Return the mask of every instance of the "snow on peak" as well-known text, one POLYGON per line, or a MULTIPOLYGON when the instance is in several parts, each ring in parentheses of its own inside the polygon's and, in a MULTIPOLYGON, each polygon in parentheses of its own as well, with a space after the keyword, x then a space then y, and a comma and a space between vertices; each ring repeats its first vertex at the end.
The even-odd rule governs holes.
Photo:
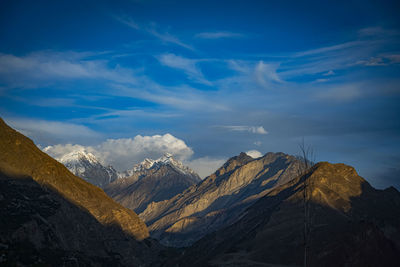
POLYGON ((141 171, 146 170, 152 168, 155 162, 154 160, 147 158, 145 158, 141 163, 134 165, 133 170, 134 171, 141 171))
POLYGON ((155 168, 159 168, 163 166, 169 165, 170 166, 176 170, 184 174, 195 176, 197 176, 197 174, 192 170, 181 162, 175 159, 171 153, 165 153, 163 156, 155 160, 147 158, 145 158, 142 162, 135 165, 134 165, 133 169, 127 171, 123 173, 127 176, 132 176, 135 172, 139 172, 144 171, 155 168))
POLYGON ((84 150, 75 150, 77 151, 73 151, 64 155, 60 158, 58 159, 62 164, 69 163, 78 162, 82 160, 85 160, 91 163, 91 164, 95 164, 99 163, 99 162, 95 156, 91 153, 84 150))

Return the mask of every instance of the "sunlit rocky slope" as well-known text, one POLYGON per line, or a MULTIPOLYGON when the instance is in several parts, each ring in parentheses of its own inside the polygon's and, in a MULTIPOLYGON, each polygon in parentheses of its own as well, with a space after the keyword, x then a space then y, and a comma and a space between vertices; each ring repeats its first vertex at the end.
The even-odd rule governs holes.
POLYGON ((276 187, 243 212, 237 222, 206 236, 185 251, 181 259, 169 262, 171 265, 180 266, 242 266, 268 266, 274 264, 293 266, 303 266, 305 241, 307 246, 306 258, 308 266, 400 266, 400 193, 393 187, 383 190, 377 190, 373 188, 349 166, 342 164, 319 163, 306 174, 276 187), (310 208, 307 217, 304 212, 304 190, 307 190, 306 205, 310 208), (308 230, 304 232, 306 219, 308 230))
POLYGON ((295 157, 280 153, 269 153, 258 159, 254 159, 242 152, 241 154, 228 160, 221 168, 198 184, 192 186, 181 193, 168 200, 151 203, 139 216, 146 221, 153 237, 159 239, 163 244, 173 246, 188 246, 205 235, 233 223, 240 218, 240 214, 257 200, 266 194, 273 188, 289 181, 297 176, 300 162, 295 157))

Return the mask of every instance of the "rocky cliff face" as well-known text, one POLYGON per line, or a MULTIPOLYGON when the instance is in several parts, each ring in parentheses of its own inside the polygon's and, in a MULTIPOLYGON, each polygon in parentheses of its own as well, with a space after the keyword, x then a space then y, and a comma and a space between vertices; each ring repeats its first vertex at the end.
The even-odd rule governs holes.
MULTIPOLYGON (((94 155, 90 153, 83 150, 79 150, 66 154, 61 157, 56 159, 63 164, 74 174, 82 178, 92 184, 103 188, 107 185, 112 182, 118 178, 118 174, 116 170, 111 166, 106 167, 101 164, 94 155)), ((42 151, 47 152, 45 147, 42 151)))
POLYGON ((343 164, 318 163, 305 176, 299 177, 275 188, 269 192, 240 215, 241 219, 230 226, 208 235, 186 250, 181 259, 172 263, 183 266, 189 263, 193 266, 202 266, 206 265, 217 266, 262 266, 270 264, 295 265, 303 265, 304 255, 304 219, 307 218, 307 266, 400 266, 400 194, 396 189, 378 190, 373 188, 350 167, 343 164), (307 198, 308 214, 305 218, 304 207, 304 190, 307 190, 307 198), (303 187, 306 179, 308 187, 303 187))
POLYGON ((205 235, 219 229, 236 221, 244 210, 275 187, 285 183, 296 177, 300 162, 295 157, 280 153, 269 153, 258 159, 254 159, 242 152, 240 155, 232 158, 213 174, 198 184, 192 186, 181 193, 168 200, 151 203, 139 216, 146 221, 153 236, 166 245, 175 246, 188 246, 205 235))
MULTIPOLYGON (((89 250, 88 244, 95 241, 102 244, 110 242, 110 247, 126 239, 135 243, 137 247, 141 247, 142 241, 150 236, 146 226, 134 212, 121 206, 106 195, 102 190, 75 176, 61 164, 37 148, 31 140, 6 125, 4 121, 0 120, 0 172, 5 181, 2 185, 0 200, 2 204, 2 227, 10 227, 14 230, 2 232, 1 240, 6 242, 13 246, 23 239, 33 246, 33 250, 63 248, 67 250, 81 251, 85 252, 89 250), (88 231, 88 235, 76 236, 83 231, 88 231), (11 218, 22 219, 14 224, 11 218), (48 238, 52 239, 51 243, 46 243, 48 238), (10 196, 7 192, 16 192, 10 196), (112 231, 102 232, 106 229, 110 229, 112 231), (9 200, 15 198, 15 203, 9 200), (113 231, 119 232, 113 236, 113 231), (24 183, 27 178, 30 182, 24 183), (53 246, 52 242, 59 244, 53 246)), ((147 249, 130 251, 133 257, 139 258, 150 250, 146 244, 147 249)), ((103 254, 94 249, 95 257, 101 257, 107 254, 103 254)), ((110 252, 114 250, 102 250, 110 252)), ((125 254, 120 250, 119 254, 125 254)))
POLYGON ((157 160, 145 159, 142 163, 135 165, 133 169, 127 173, 132 174, 128 177, 124 178, 120 178, 109 185, 105 188, 105 192, 115 200, 126 207, 134 210, 139 213, 143 211, 150 202, 157 201, 162 201, 170 198, 183 191, 189 187, 202 181, 196 173, 173 158, 171 154, 167 154, 157 160))

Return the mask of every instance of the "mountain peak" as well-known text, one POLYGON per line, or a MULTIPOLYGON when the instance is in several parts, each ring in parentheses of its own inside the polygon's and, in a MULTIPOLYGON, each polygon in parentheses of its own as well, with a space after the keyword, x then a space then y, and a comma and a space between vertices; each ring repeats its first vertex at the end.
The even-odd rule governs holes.
POLYGON ((164 153, 164 155, 160 158, 173 158, 173 154, 172 154, 168 152, 164 153))
POLYGON ((227 161, 221 168, 216 171, 216 172, 218 175, 222 175, 224 173, 229 172, 235 169, 236 168, 246 164, 251 161, 254 160, 252 157, 243 152, 240 153, 240 154, 229 159, 227 161))
MULTIPOLYGON (((96 157, 91 153, 84 149, 77 149, 62 156, 56 159, 64 165, 74 174, 97 186, 102 187, 117 179, 118 177, 117 171, 111 166, 106 167, 102 165, 96 157)), ((47 152, 47 147, 42 151, 47 152)))
POLYGON ((93 164, 99 163, 99 162, 95 156, 93 154, 82 149, 83 150, 76 150, 71 152, 64 155, 58 159, 61 163, 74 162, 82 160, 85 160, 93 164))
POLYGON ((130 170, 124 172, 120 178, 107 186, 104 191, 123 205, 138 212, 142 212, 152 201, 157 202, 169 199, 201 181, 200 177, 192 170, 181 162, 173 158, 172 153, 166 153, 156 160, 145 158, 141 163, 137 164, 130 170))
POLYGON ((181 161, 177 160, 173 157, 173 154, 166 152, 164 155, 159 158, 155 160, 149 158, 145 158, 142 162, 135 165, 134 166, 132 170, 129 170, 124 173, 130 174, 126 176, 132 176, 134 172, 140 172, 152 169, 158 169, 162 167, 163 166, 169 166, 178 171, 184 174, 186 174, 197 177, 199 176, 192 170, 188 167, 184 165, 181 161))

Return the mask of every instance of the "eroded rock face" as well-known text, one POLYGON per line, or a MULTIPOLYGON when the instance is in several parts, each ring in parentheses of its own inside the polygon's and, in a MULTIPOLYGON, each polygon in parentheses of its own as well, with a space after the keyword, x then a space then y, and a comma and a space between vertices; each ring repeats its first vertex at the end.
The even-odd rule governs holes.
POLYGON ((292 180, 285 184, 276 187, 269 192, 240 215, 241 219, 230 226, 205 236, 186 251, 179 261, 171 262, 171 266, 178 263, 183 266, 189 263, 193 266, 226 266, 250 265, 255 266, 268 264, 293 265, 303 265, 304 255, 304 190, 307 190, 308 215, 307 220, 308 229, 307 240, 307 266, 399 266, 400 260, 400 194, 396 189, 378 190, 373 188, 349 166, 342 164, 330 164, 325 162, 317 164, 306 175, 292 180))
POLYGON ((120 228, 126 233, 132 236, 138 240, 142 240, 150 236, 145 224, 134 212, 121 206, 110 198, 99 188, 74 175, 68 171, 66 167, 49 156, 37 148, 35 144, 28 138, 7 126, 0 118, 0 171, 15 176, 21 176, 30 177, 41 186, 50 188, 75 205, 85 210, 95 218, 100 223, 106 226, 113 225, 120 228))
POLYGON ((110 184, 104 189, 107 194, 127 208, 131 209, 138 213, 142 212, 146 208, 148 204, 154 201, 161 201, 166 200, 182 192, 189 187, 202 181, 196 173, 173 158, 171 154, 168 154, 157 160, 146 159, 140 164, 136 165, 130 173, 131 176, 124 178, 120 178, 110 184))
POLYGON ((139 216, 146 221, 153 236, 166 245, 173 246, 188 246, 210 232, 217 230, 238 220, 241 213, 258 199, 263 196, 273 188, 296 177, 300 163, 295 157, 280 153, 269 153, 258 159, 254 159, 242 152, 241 154, 228 160, 221 168, 198 184, 190 187, 183 192, 168 200, 151 203, 139 216))

